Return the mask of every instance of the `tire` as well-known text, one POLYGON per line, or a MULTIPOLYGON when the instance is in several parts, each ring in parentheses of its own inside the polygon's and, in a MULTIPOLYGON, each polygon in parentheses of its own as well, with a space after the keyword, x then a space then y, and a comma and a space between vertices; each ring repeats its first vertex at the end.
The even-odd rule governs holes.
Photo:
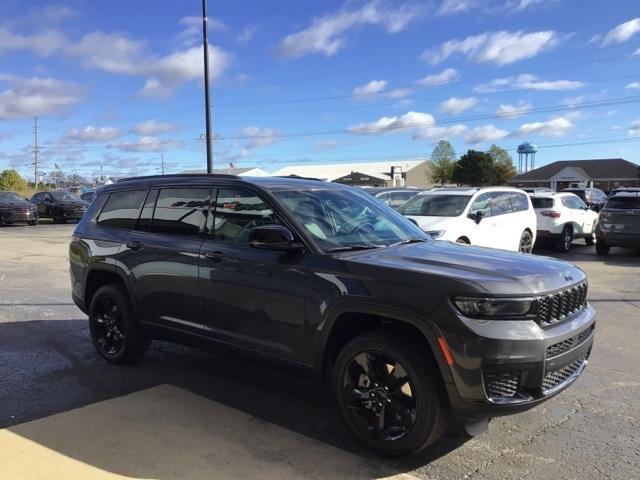
POLYGON ((462 237, 461 237, 457 239, 455 243, 467 245, 470 245, 470 243, 466 238, 462 237))
POLYGON ((333 373, 333 386, 335 399, 344 420, 354 436, 370 449, 381 455, 394 456, 419 453, 439 438, 448 426, 450 407, 438 368, 433 359, 425 349, 409 336, 377 331, 360 335, 349 342, 338 354, 333 373))
POLYGON ((599 256, 600 255, 604 256, 609 254, 610 250, 610 246, 603 241, 597 241, 595 246, 596 252, 599 256))
POLYGON ((127 293, 124 287, 119 284, 110 284, 102 287, 94 294, 89 310, 89 324, 92 341, 97 352, 107 361, 114 364, 131 364, 136 362, 148 349, 150 345, 150 339, 142 335, 127 293))
POLYGON ((36 220, 32 220, 28 222, 28 225, 31 226, 37 226, 39 222, 39 221, 37 218, 36 220))
POLYGON ((524 253, 530 254, 533 249, 533 237, 531 233, 527 230, 522 233, 519 245, 519 252, 524 253))
POLYGON ((571 248, 571 243, 573 239, 572 228, 568 225, 564 227, 564 228, 559 239, 556 244, 556 251, 563 253, 568 253, 571 248))

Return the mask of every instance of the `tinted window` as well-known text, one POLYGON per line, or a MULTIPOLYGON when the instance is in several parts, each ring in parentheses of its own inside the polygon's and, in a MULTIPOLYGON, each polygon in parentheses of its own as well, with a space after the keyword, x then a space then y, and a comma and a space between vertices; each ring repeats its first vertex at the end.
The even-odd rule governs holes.
POLYGON ((211 189, 188 189, 163 189, 159 193, 152 221, 151 231, 164 234, 183 235, 191 236, 199 234, 202 225, 205 217, 205 212, 208 208, 210 197, 211 189))
POLYGON ((526 195, 521 193, 509 193, 511 200, 512 207, 514 212, 525 211, 529 209, 529 203, 526 195))
POLYGON ((146 195, 146 190, 129 191, 115 192, 110 195, 99 217, 98 224, 109 227, 129 229, 134 228, 138 218, 142 204, 146 195))
POLYGON ((252 228, 263 225, 282 224, 269 206, 258 196, 253 192, 237 189, 220 189, 215 204, 213 235, 215 241, 239 244, 248 244, 249 233, 252 228))
POLYGON ((568 196, 566 197, 562 197, 562 204, 566 207, 572 209, 581 209, 585 207, 585 204, 579 198, 572 196, 568 196))
POLYGON ((630 197, 622 196, 615 196, 610 198, 606 205, 606 209, 640 209, 640 197, 636 196, 628 196, 630 197))
POLYGON ((425 194, 427 195, 418 195, 414 196, 400 207, 399 211, 404 215, 454 217, 461 215, 466 207, 471 197, 463 195, 425 194))
POLYGON ((492 215, 491 206, 491 193, 484 193, 479 195, 473 203, 471 207, 469 212, 469 216, 477 214, 477 212, 482 211, 485 217, 489 217, 492 215))
POLYGON ((533 206, 534 209, 548 208, 552 208, 554 205, 554 199, 552 198, 537 198, 533 197, 531 199, 533 206))
POLYGON ((510 196, 509 192, 491 192, 491 210, 493 216, 508 214, 513 212, 510 196))
POLYGON ((391 200, 389 203, 390 206, 397 208, 404 204, 404 203, 417 194, 413 192, 393 192, 391 195, 391 200))
POLYGON ((155 204, 158 196, 158 190, 150 190, 147 195, 140 217, 138 221, 136 229, 143 231, 149 231, 151 226, 151 221, 153 216, 155 204))

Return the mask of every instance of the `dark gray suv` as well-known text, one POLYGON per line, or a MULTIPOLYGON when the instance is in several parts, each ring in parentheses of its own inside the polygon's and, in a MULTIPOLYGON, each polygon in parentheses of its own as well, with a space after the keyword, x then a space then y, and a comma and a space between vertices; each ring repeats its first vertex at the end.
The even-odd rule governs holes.
POLYGON ((133 178, 103 188, 77 227, 70 246, 72 292, 75 303, 88 314, 91 337, 98 353, 110 363, 132 363, 145 353, 152 339, 162 339, 260 359, 331 384, 341 413, 354 435, 380 454, 395 455, 419 452, 437 439, 445 429, 452 412, 463 419, 470 432, 481 432, 491 417, 523 411, 546 400, 574 382, 586 366, 594 339, 595 313, 587 301, 587 279, 581 270, 563 261, 433 240, 402 215, 356 188, 318 181, 275 177, 249 178, 215 175, 181 175, 133 178))

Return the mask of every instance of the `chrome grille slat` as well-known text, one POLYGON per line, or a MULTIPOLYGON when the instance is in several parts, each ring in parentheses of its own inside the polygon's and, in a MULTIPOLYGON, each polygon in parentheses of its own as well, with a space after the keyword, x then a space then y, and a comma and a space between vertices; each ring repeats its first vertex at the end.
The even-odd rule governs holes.
POLYGON ((593 332, 595 328, 595 324, 593 324, 575 336, 560 342, 554 344, 549 346, 546 351, 546 359, 554 357, 572 349, 575 346, 579 345, 593 332))

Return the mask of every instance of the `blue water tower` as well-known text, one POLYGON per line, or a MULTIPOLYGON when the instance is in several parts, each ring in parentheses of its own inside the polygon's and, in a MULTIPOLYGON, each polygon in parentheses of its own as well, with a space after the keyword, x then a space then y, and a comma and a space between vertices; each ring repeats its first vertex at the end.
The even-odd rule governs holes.
POLYGON ((535 155, 537 151, 537 147, 529 142, 525 142, 517 147, 517 151, 519 160, 518 169, 518 173, 525 173, 535 168, 535 155))

